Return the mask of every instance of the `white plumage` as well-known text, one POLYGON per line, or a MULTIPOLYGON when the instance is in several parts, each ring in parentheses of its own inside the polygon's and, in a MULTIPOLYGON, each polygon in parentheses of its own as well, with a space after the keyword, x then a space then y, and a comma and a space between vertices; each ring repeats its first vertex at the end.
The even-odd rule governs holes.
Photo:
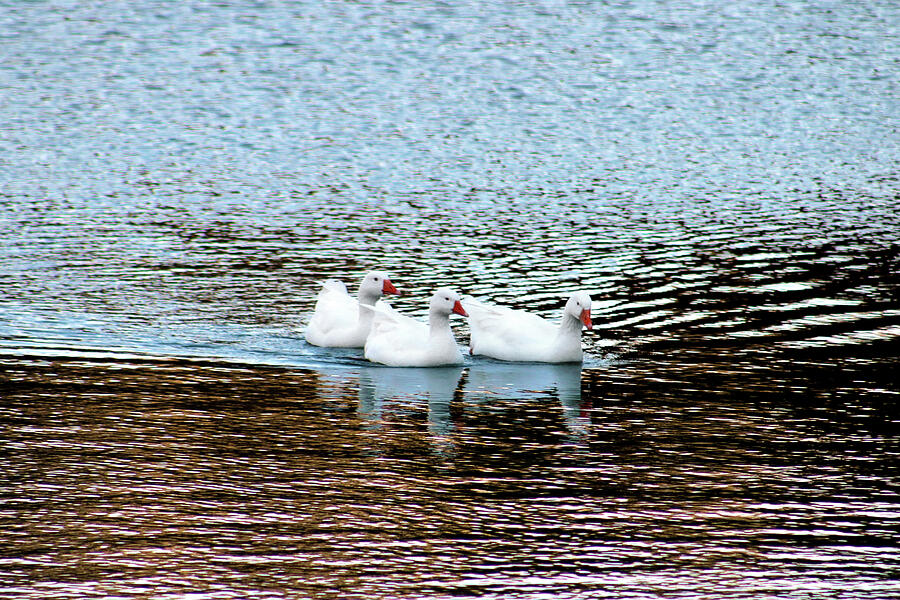
POLYGON ((374 309, 374 318, 371 331, 365 345, 365 357, 370 361, 396 367, 429 367, 458 364, 462 363, 463 359, 449 324, 450 313, 465 315, 458 293, 446 288, 440 288, 431 296, 428 323, 403 315, 384 303, 374 309))
POLYGON ((581 332, 583 326, 589 329, 593 326, 590 319, 591 297, 583 292, 575 292, 568 300, 559 324, 554 324, 536 315, 523 311, 481 302, 469 296, 462 299, 462 304, 469 315, 468 320, 470 328, 470 352, 474 355, 483 355, 506 361, 524 361, 557 363, 582 361, 581 332))
POLYGON ((330 279, 324 282, 323 287, 318 296, 314 312, 305 331, 305 338, 309 343, 317 346, 354 348, 363 347, 370 330, 373 319, 373 307, 383 293, 398 293, 386 272, 372 271, 365 276, 360 285, 356 299, 350 296, 344 283, 338 280, 330 279))

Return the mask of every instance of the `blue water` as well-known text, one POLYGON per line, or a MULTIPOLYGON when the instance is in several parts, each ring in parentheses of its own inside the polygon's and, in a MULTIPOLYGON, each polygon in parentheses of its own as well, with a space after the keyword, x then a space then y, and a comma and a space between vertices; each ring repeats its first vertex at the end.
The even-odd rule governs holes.
MULTIPOLYGON (((898 596, 898 339, 900 335, 900 108, 898 86, 900 5, 890 2, 730 2, 12 2, 0 2, 0 419, 0 598, 635 598, 892 598, 898 596), (469 356, 460 368, 396 370, 372 366, 355 350, 325 350, 305 344, 302 334, 322 279, 336 276, 353 288, 366 269, 386 269, 402 292, 394 307, 422 318, 432 289, 444 286, 555 319, 572 289, 592 294, 594 330, 583 335, 586 359, 582 366, 514 365, 469 356)), ((462 348, 469 337, 463 318, 452 324, 462 348)))

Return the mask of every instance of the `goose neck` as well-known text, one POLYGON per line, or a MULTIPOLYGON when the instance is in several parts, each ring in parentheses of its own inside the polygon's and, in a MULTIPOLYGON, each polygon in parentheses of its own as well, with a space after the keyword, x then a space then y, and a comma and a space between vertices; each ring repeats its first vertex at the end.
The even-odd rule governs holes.
POLYGON ((374 306, 377 301, 378 301, 379 297, 377 294, 373 294, 367 291, 360 287, 357 295, 359 303, 365 305, 370 306, 374 306))
POLYGON ((450 329, 449 323, 450 321, 449 315, 435 312, 429 312, 429 329, 432 336, 449 333, 450 329))
POLYGON ((567 313, 564 313, 560 323, 559 332, 560 336, 570 337, 574 336, 579 338, 581 334, 582 323, 579 319, 567 313))

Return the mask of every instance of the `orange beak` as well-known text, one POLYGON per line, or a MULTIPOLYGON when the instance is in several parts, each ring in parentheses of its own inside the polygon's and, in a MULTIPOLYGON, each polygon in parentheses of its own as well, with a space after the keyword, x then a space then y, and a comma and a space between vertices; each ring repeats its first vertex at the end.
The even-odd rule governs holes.
POLYGON ((590 309, 585 309, 581 311, 581 315, 580 317, 582 322, 586 328, 586 329, 591 330, 592 328, 592 323, 591 318, 590 309))
POLYGON ((387 294, 397 294, 399 293, 396 287, 392 283, 389 279, 384 279, 382 293, 387 294))
POLYGON ((460 302, 461 301, 456 301, 453 307, 452 312, 463 316, 468 316, 467 312, 465 311, 460 302))

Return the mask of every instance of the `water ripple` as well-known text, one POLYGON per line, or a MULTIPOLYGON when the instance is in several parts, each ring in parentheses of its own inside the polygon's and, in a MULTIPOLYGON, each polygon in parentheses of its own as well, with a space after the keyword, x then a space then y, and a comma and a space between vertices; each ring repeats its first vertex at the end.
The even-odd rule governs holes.
MULTIPOLYGON (((795 597, 885 598, 899 596, 896 486, 900 255, 896 128, 896 62, 891 43, 897 3, 795 6, 767 3, 605 6, 547 2, 421 4, 295 3, 160 3, 35 3, 0 11, 2 184, 0 192, 0 447, 0 597, 62 600, 91 597, 216 598, 376 598, 795 597), (301 334, 322 279, 336 276, 352 285, 373 266, 386 268, 402 291, 395 308, 422 317, 432 289, 444 285, 556 319, 570 291, 584 289, 595 299, 584 365, 512 365, 474 357, 451 369, 401 370, 373 367, 355 350, 317 349, 301 334)), ((468 328, 462 318, 452 323, 459 343, 466 344, 468 328)))

